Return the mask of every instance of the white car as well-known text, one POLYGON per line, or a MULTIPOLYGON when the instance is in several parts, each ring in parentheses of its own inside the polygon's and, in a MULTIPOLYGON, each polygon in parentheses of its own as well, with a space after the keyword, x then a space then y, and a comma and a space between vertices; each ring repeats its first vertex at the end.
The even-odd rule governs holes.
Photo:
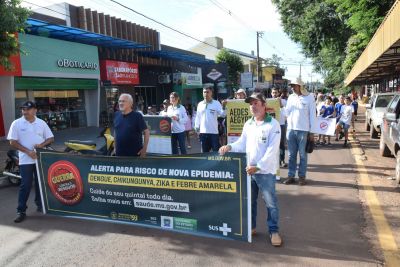
POLYGON ((372 96, 368 104, 366 104, 366 109, 365 130, 370 132, 370 138, 378 138, 378 134, 380 133, 380 128, 383 120, 383 116, 389 103, 394 95, 394 91, 389 93, 377 93, 372 96))

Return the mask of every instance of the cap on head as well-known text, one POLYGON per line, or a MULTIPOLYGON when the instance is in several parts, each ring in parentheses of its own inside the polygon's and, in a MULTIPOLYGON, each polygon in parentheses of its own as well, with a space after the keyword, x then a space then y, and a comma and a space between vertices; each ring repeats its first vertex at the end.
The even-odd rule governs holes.
POLYGON ((237 90, 236 93, 236 94, 243 93, 245 96, 246 98, 247 95, 245 90, 241 88, 237 90))
POLYGON ((263 94, 261 93, 253 93, 253 94, 245 99, 246 104, 247 103, 249 103, 253 100, 258 100, 264 103, 266 102, 266 100, 263 94))
POLYGON ((36 103, 32 101, 27 101, 20 107, 23 108, 29 109, 33 108, 37 108, 36 103))

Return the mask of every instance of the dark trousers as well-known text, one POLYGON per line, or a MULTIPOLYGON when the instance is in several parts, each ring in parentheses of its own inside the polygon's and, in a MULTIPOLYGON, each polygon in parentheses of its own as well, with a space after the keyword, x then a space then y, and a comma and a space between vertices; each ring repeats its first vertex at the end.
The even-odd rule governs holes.
POLYGON ((203 133, 198 137, 200 137, 200 141, 202 146, 202 152, 205 153, 210 152, 211 148, 213 152, 218 152, 218 151, 220 147, 219 139, 219 135, 217 134, 207 134, 203 133))
POLYGON ((286 132, 287 126, 286 124, 284 125, 280 125, 281 129, 281 133, 280 146, 280 162, 284 162, 285 160, 285 152, 286 136, 286 132))
POLYGON ((40 196, 39 183, 36 171, 36 165, 34 164, 27 164, 25 165, 21 165, 19 166, 20 170, 21 177, 22 177, 18 195, 18 203, 17 212, 21 213, 25 213, 27 208, 26 204, 29 197, 33 181, 35 181, 35 202, 38 207, 41 207, 42 205, 40 196))
POLYGON ((178 149, 178 144, 179 142, 179 146, 181 153, 182 154, 187 154, 185 142, 185 132, 180 132, 182 133, 172 133, 171 135, 172 153, 173 154, 179 154, 178 149))

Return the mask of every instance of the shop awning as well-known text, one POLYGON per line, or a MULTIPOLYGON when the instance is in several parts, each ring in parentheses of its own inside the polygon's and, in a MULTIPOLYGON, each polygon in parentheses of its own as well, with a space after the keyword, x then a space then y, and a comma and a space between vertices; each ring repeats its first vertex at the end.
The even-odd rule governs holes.
POLYGON ((129 40, 122 39, 95 33, 80 29, 66 26, 54 24, 30 18, 27 21, 28 27, 27 25, 26 33, 31 34, 69 41, 91 45, 100 46, 111 48, 128 49, 147 48, 152 46, 134 42, 129 40))
POLYGON ((357 85, 377 83, 383 79, 400 74, 400 6, 400 1, 396 1, 376 32, 368 45, 356 62, 348 75, 344 81, 345 85, 357 85))
POLYGON ((161 50, 157 51, 138 51, 138 53, 144 56, 156 58, 162 58, 167 59, 176 60, 193 63, 204 64, 214 64, 216 63, 212 60, 207 59, 203 57, 197 56, 192 55, 177 51, 161 50))

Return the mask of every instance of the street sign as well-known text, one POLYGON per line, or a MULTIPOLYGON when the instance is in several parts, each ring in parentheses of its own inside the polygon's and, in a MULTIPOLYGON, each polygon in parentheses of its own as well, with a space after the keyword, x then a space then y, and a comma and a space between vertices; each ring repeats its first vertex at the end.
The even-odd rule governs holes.
POLYGON ((207 77, 215 81, 220 77, 222 76, 222 73, 221 73, 214 69, 213 68, 211 72, 207 74, 207 77))

